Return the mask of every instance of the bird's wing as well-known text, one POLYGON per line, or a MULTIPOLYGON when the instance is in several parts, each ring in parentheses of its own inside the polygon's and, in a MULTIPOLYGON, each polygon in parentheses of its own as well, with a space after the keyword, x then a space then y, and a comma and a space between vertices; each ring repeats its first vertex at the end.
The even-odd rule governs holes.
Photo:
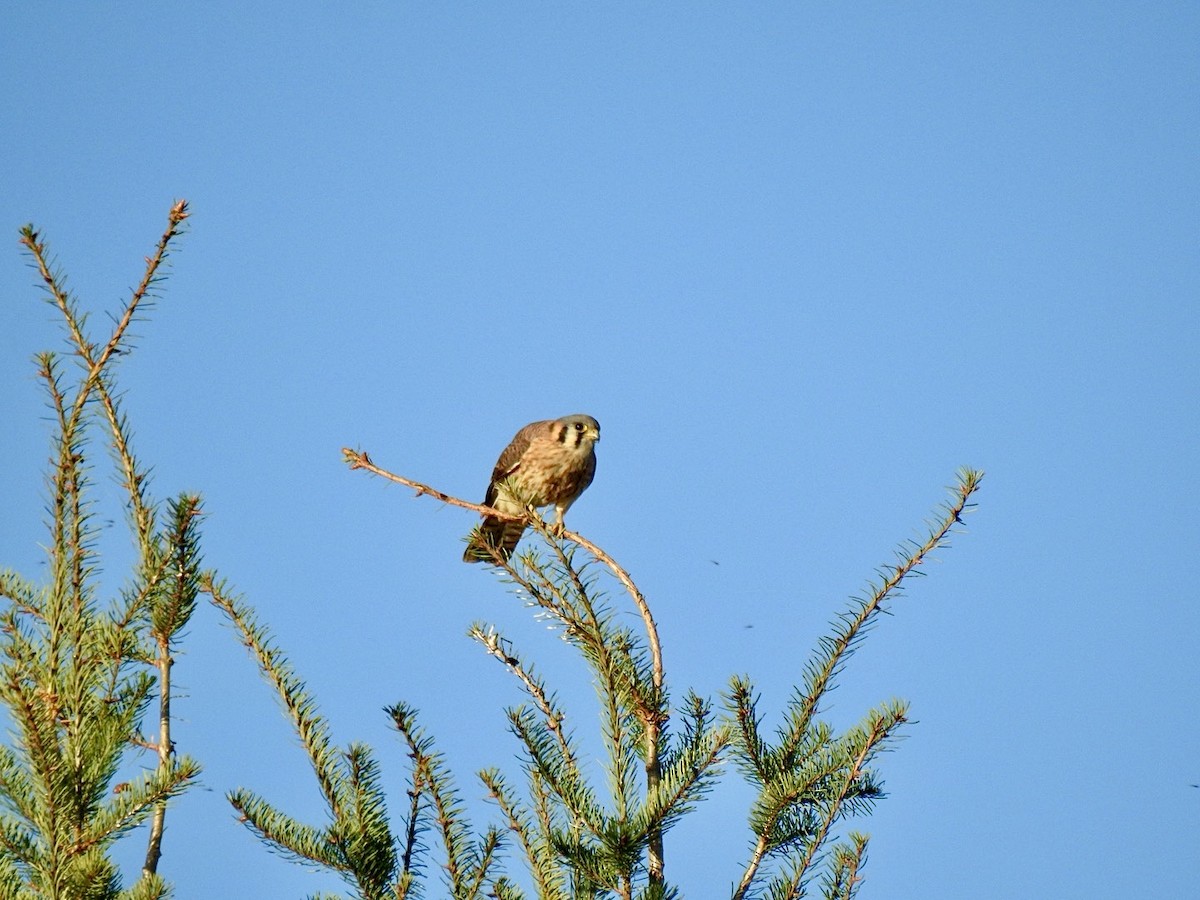
POLYGON ((579 489, 579 494, 588 488, 594 479, 597 463, 595 455, 593 451, 586 460, 584 470, 579 489))
POLYGON ((521 460, 535 435, 549 424, 549 419, 528 424, 519 430, 510 443, 502 452, 495 466, 483 505, 493 506, 495 501, 497 484, 512 475, 519 467, 521 460))

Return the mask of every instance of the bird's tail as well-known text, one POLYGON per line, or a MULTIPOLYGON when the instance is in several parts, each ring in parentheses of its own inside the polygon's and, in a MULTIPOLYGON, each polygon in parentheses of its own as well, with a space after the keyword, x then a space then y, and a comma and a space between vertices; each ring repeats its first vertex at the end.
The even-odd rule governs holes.
POLYGON ((495 564, 497 552, 505 561, 510 558, 525 530, 525 526, 522 522, 508 521, 486 516, 479 527, 471 534, 463 555, 464 563, 487 562, 495 564))

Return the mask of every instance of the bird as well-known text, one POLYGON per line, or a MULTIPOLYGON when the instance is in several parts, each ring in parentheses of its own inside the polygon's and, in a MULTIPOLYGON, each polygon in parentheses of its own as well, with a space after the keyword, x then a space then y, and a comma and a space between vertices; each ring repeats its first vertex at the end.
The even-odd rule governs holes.
MULTIPOLYGON (((536 421, 521 428, 500 455, 492 474, 483 504, 511 514, 524 516, 540 508, 553 505, 556 510, 555 530, 562 532, 565 512, 593 481, 596 467, 595 445, 600 439, 600 424, 590 415, 574 414, 555 419, 536 421)), ((463 562, 497 562, 496 554, 504 560, 510 558, 527 525, 522 521, 510 521, 486 515, 478 528, 469 536, 463 562)))

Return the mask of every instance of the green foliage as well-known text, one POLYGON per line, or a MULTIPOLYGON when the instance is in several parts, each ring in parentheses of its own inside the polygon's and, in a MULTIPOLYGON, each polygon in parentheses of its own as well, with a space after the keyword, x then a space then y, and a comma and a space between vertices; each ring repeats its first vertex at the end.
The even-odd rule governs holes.
POLYGON ((335 872, 364 900, 422 897, 423 859, 429 848, 423 843, 424 834, 435 830, 440 835, 451 895, 466 900, 488 896, 501 839, 500 829, 491 828, 475 841, 451 778, 432 741, 417 725, 416 711, 400 703, 386 710, 405 744, 411 764, 408 815, 398 833, 392 829, 380 769, 370 748, 354 743, 343 750, 334 748, 327 724, 300 678, 243 601, 230 593, 226 586, 206 574, 202 587, 227 617, 257 661, 265 678, 273 685, 309 757, 328 811, 328 822, 322 826, 303 824, 251 791, 240 789, 229 793, 229 800, 250 830, 277 851, 297 861, 335 872))
POLYGON ((719 715, 707 699, 688 691, 676 709, 669 702, 657 632, 647 604, 625 572, 602 551, 577 535, 559 536, 536 518, 529 523, 543 541, 512 560, 495 555, 497 570, 541 620, 550 621, 587 666, 597 689, 604 763, 602 784, 595 784, 575 735, 564 726, 568 714, 536 669, 493 624, 475 622, 468 633, 517 680, 528 699, 507 710, 509 726, 521 749, 524 788, 496 767, 478 773, 505 825, 473 836, 452 777, 411 707, 400 703, 386 709, 404 740, 410 765, 409 809, 398 834, 392 834, 380 774, 368 750, 357 745, 334 755, 311 697, 244 608, 214 584, 206 588, 230 617, 282 698, 329 802, 330 823, 322 828, 296 823, 250 793, 238 792, 230 797, 253 830, 276 849, 340 872, 364 898, 420 896, 434 849, 425 839, 435 833, 447 891, 454 898, 527 896, 496 864, 502 850, 522 858, 537 897, 547 900, 574 898, 674 898, 679 892, 665 878, 664 835, 701 801, 727 761, 757 790, 747 817, 752 848, 733 897, 797 898, 807 895, 815 877, 828 900, 853 899, 860 884, 868 839, 853 831, 840 841, 835 830, 847 818, 867 815, 884 793, 874 763, 895 741, 909 714, 904 701, 883 702, 841 734, 816 717, 822 701, 886 603, 929 554, 945 543, 978 487, 980 474, 964 470, 950 500, 925 541, 909 546, 864 597, 855 599, 822 639, 773 736, 765 736, 753 682, 743 675, 732 678, 719 715), (644 636, 625 625, 600 583, 606 571, 616 576, 642 617, 644 636))
MULTIPOLYGON (((248 604, 201 564, 198 497, 183 495, 160 506, 149 498, 147 473, 131 450, 129 426, 117 401, 114 364, 129 349, 128 326, 147 310, 187 211, 179 202, 140 282, 103 345, 88 338, 85 317, 64 289, 37 234, 27 227, 21 236, 64 323, 79 376, 70 380, 54 353, 36 357, 53 416, 47 580, 37 585, 13 571, 0 571, 0 698, 11 722, 11 740, 0 746, 0 898, 165 899, 171 889, 157 871, 169 800, 194 781, 200 768, 172 744, 171 674, 178 643, 202 593, 221 609, 271 685, 304 749, 326 808, 323 823, 302 823, 248 788, 227 795, 251 834, 298 864, 336 873, 361 900, 439 897, 525 900, 529 888, 541 900, 670 900, 680 893, 667 879, 667 836, 730 768, 754 789, 741 840, 751 848, 731 897, 794 900, 818 889, 827 900, 853 900, 861 886, 868 838, 842 829, 850 818, 866 816, 885 794, 876 766, 908 720, 908 706, 901 700, 883 701, 842 733, 818 717, 823 701, 880 614, 960 521, 983 475, 965 469, 925 540, 907 544, 873 584, 833 620, 782 711, 764 716, 751 678, 735 675, 718 703, 687 690, 673 703, 655 622, 648 603, 626 571, 588 539, 529 518, 533 546, 512 560, 494 553, 495 572, 578 653, 596 688, 601 759, 566 723, 573 721, 533 663, 493 625, 477 621, 468 634, 518 682, 525 699, 505 711, 521 765, 517 774, 492 767, 478 773, 501 822, 476 831, 445 759, 405 702, 387 707, 406 766, 407 790, 399 812, 389 809, 386 774, 374 750, 358 742, 338 747, 315 699, 248 604), (99 423, 127 499, 136 563, 119 598, 101 597, 92 502, 90 440, 99 423), (119 836, 148 821, 146 864, 128 890, 108 853, 119 836), (118 783, 119 773, 147 748, 156 751, 157 765, 133 780, 118 783), (152 739, 141 735, 142 722, 157 699, 157 730, 152 739), (501 867, 515 861, 527 875, 520 882, 501 867)), ((346 453, 352 466, 390 477, 457 505, 472 505, 379 469, 364 454, 346 453)))
MULTIPOLYGON (((907 717, 907 703, 891 700, 868 712, 859 724, 838 737, 830 726, 814 718, 850 656, 905 581, 936 548, 948 546, 948 536, 970 505, 969 500, 978 488, 983 473, 963 469, 940 518, 931 523, 927 539, 907 545, 894 566, 884 571, 865 597, 853 599, 850 608, 835 619, 831 633, 820 638, 817 652, 805 668, 804 681, 787 706, 776 744, 763 738, 754 687, 747 677, 734 677, 724 701, 733 726, 732 761, 759 793, 750 810, 749 823, 756 842, 733 898, 751 897, 764 884, 769 898, 804 897, 813 866, 819 864, 835 824, 848 816, 865 815, 883 795, 880 780, 869 764, 893 744, 907 717)), ((849 845, 839 844, 827 860, 823 882, 827 898, 853 896, 867 842, 853 839, 849 845)))
POLYGON ((130 349, 127 328, 152 302, 170 246, 188 215, 182 202, 172 209, 168 226, 107 342, 99 345, 87 336, 86 319, 49 262, 46 247, 31 227, 23 229, 21 237, 64 324, 78 375, 68 379, 56 354, 42 352, 36 360, 53 415, 52 452, 48 476, 49 504, 48 579, 38 586, 10 569, 0 574, 0 698, 10 721, 10 740, 0 750, 0 897, 145 898, 166 896, 167 889, 150 860, 137 883, 127 891, 108 853, 116 839, 155 816, 150 842, 161 841, 166 802, 195 780, 199 764, 159 744, 159 765, 128 781, 117 783, 118 773, 152 744, 139 733, 144 714, 157 695, 161 706, 169 703, 170 683, 165 677, 171 645, 195 608, 199 501, 186 495, 169 503, 169 522, 161 528, 146 492, 147 476, 130 450, 130 431, 116 398, 114 362, 130 349), (91 499, 91 437, 99 425, 129 500, 130 527, 138 553, 128 588, 108 602, 100 596, 94 508, 91 499))

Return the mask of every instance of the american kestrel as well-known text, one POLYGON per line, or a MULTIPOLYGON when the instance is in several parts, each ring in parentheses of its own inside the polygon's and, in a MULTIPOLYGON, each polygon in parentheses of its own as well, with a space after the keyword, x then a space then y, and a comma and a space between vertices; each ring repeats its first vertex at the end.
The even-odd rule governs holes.
MULTIPOLYGON (((556 509, 556 527, 562 529, 564 513, 592 482, 596 465, 594 446, 600 438, 600 424, 591 416, 576 414, 557 419, 533 422, 520 429, 497 461, 483 503, 507 513, 522 515, 539 508, 554 505, 556 509)), ((465 562, 495 562, 487 547, 494 547, 506 559, 512 554, 526 527, 524 522, 506 521, 493 517, 485 517, 476 531, 472 533, 463 556, 465 562)))

